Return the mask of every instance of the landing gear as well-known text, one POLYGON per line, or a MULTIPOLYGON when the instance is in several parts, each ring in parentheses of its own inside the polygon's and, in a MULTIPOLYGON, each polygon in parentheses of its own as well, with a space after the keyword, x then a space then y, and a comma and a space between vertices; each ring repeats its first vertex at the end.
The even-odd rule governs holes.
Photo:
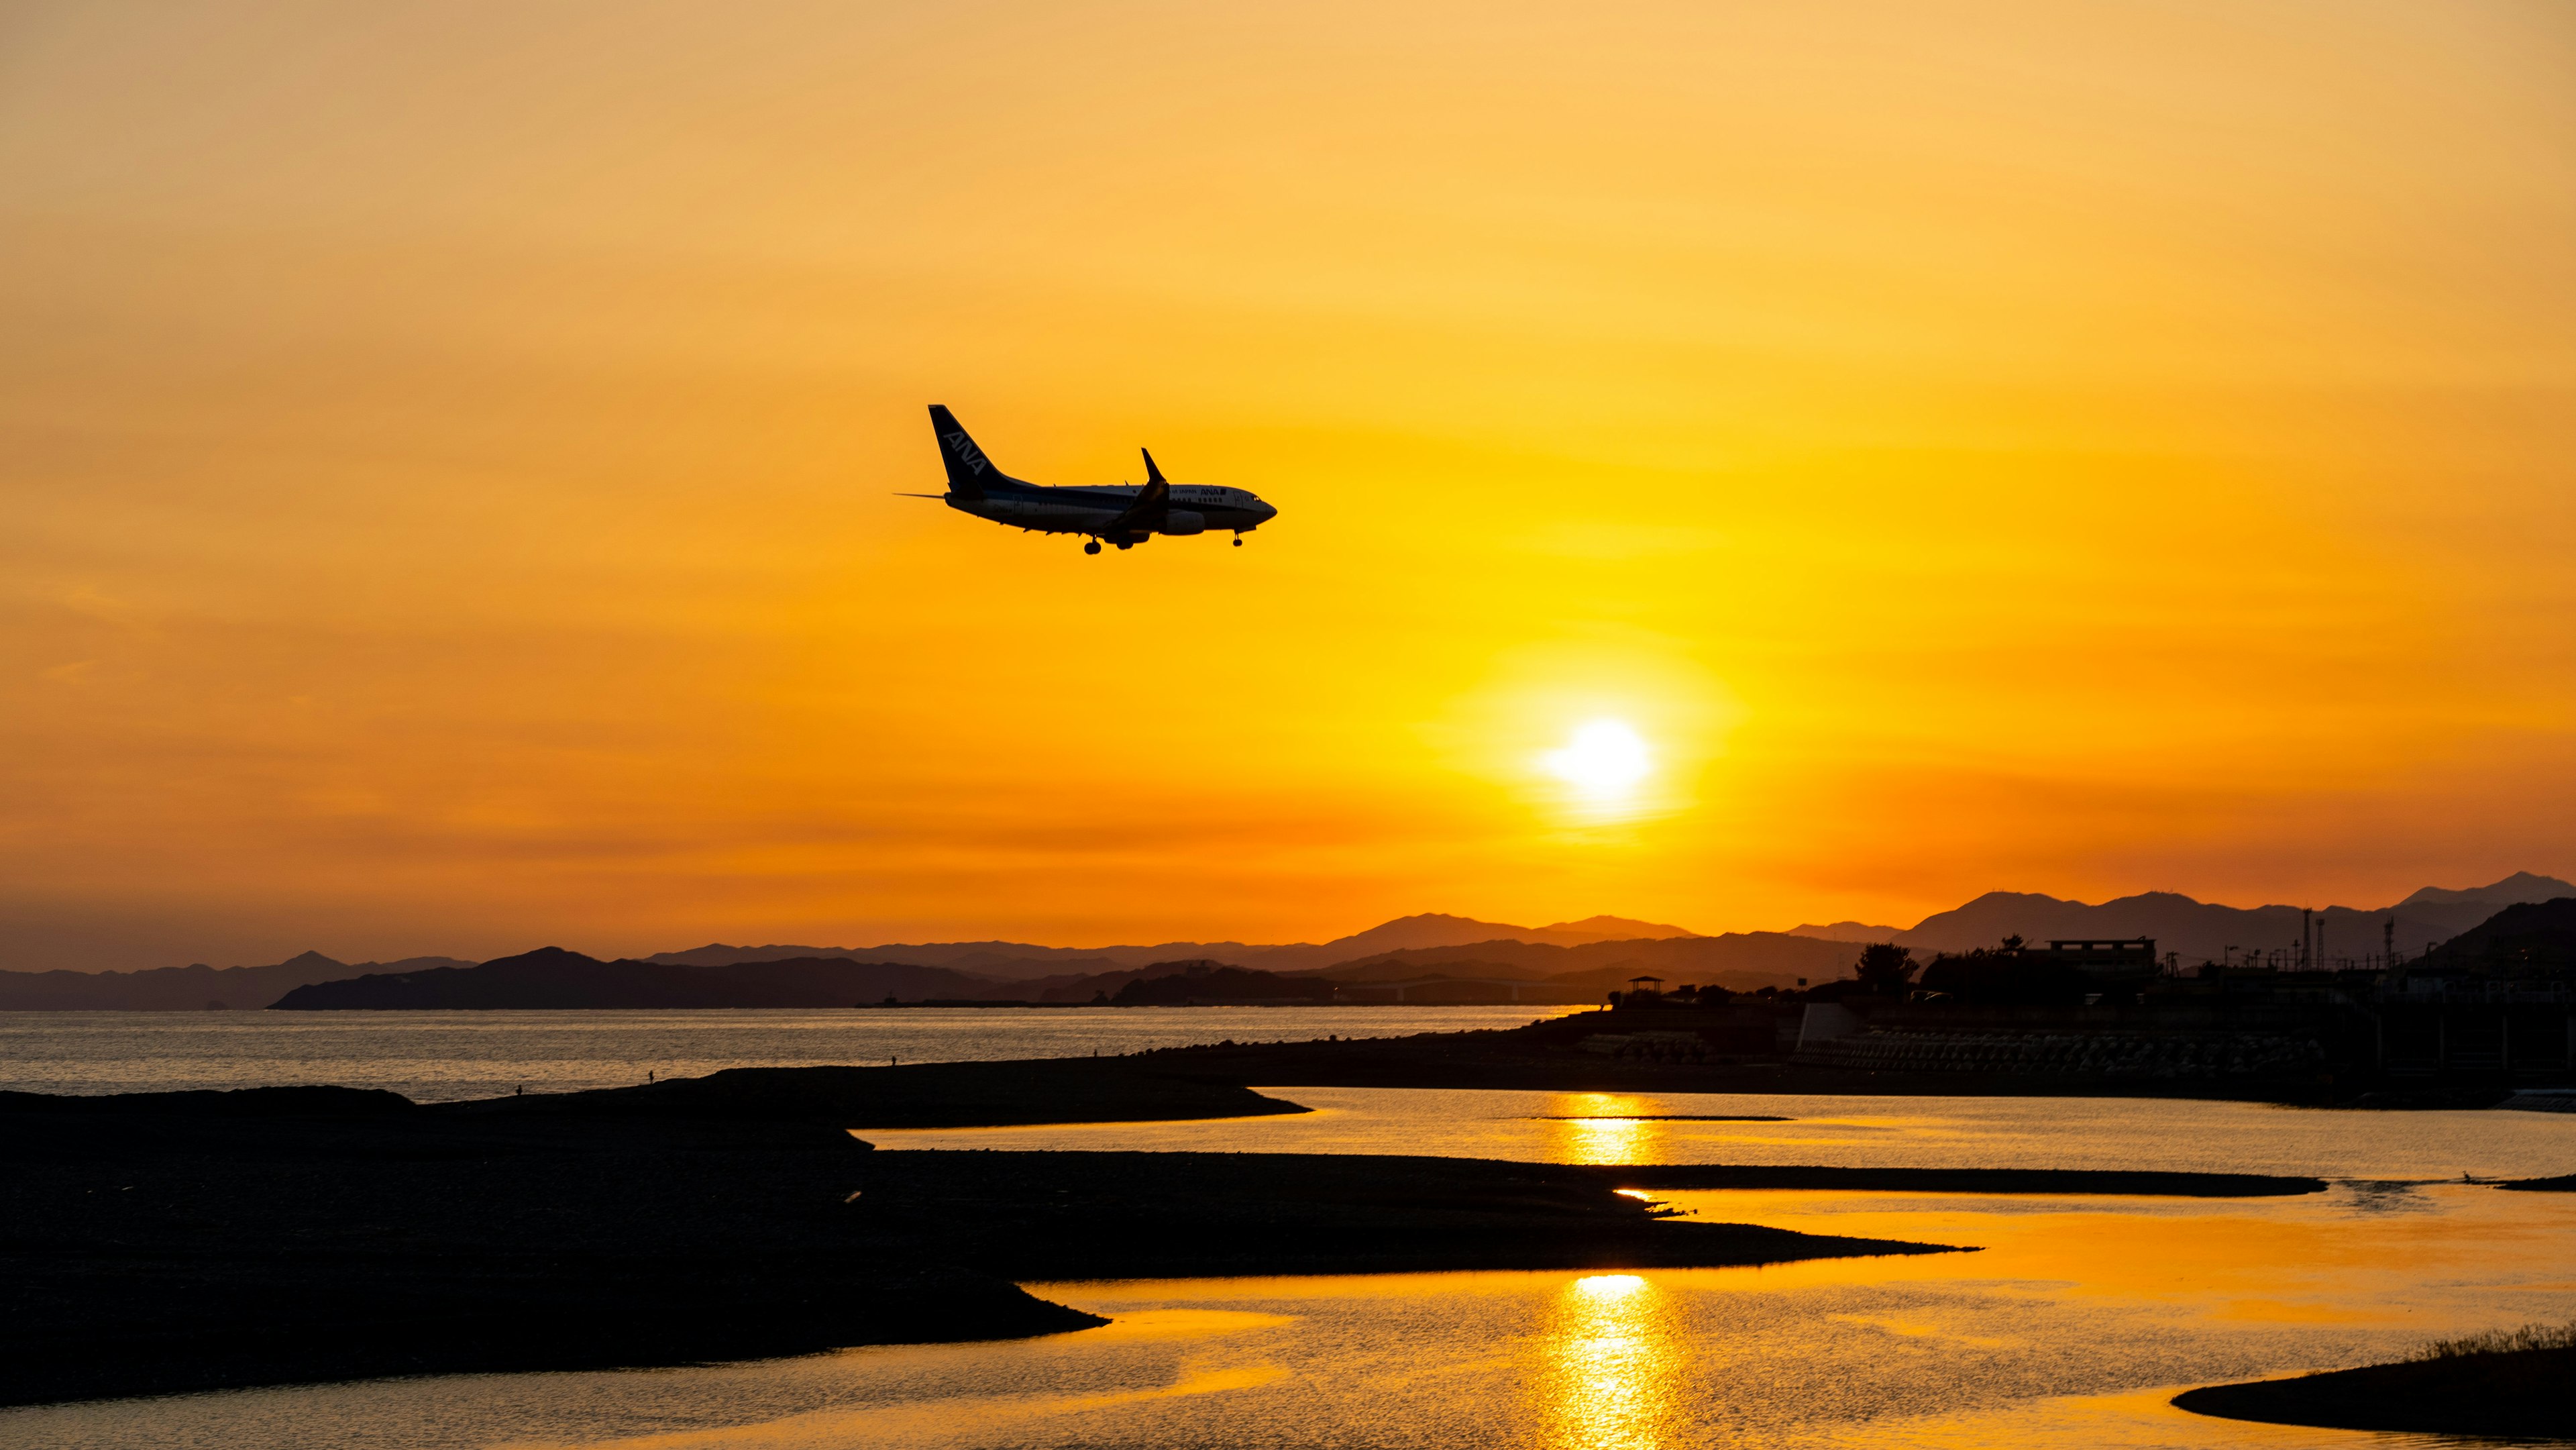
POLYGON ((1233 538, 1232 542, 1233 546, 1238 548, 1243 546, 1243 538, 1238 534, 1233 538))
POLYGON ((1098 555, 1101 551, 1101 543, 1095 539, 1086 542, 1083 550, 1086 555, 1098 555))

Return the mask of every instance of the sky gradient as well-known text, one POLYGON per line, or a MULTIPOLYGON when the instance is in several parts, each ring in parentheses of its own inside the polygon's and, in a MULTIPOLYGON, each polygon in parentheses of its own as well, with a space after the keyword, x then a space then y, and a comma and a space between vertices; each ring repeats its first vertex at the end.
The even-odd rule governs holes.
POLYGON ((1917 917, 1988 889, 2379 905, 2415 888, 2576 866, 2576 13, 2559 4, 1135 5, 563 5, 16 6, 0 24, 0 968, 498 953, 549 941, 605 954, 711 941, 1324 939, 1421 909, 1535 923, 1611 911, 1710 931, 1917 917), (928 402, 947 402, 1006 470, 1040 483, 1137 481, 1140 443, 1178 480, 1250 487, 1283 511, 1245 544, 1169 538, 1098 558, 895 494, 940 487, 928 402), (1612 806, 1570 794, 1544 757, 1604 718, 1633 728, 1653 770, 1612 806))

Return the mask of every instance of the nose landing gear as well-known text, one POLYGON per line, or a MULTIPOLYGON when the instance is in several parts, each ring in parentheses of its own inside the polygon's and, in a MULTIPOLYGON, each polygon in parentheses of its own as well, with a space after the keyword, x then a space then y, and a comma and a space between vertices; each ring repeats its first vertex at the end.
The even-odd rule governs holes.
POLYGON ((1083 550, 1086 555, 1098 555, 1101 551, 1101 543, 1095 539, 1085 542, 1083 550))
POLYGON ((1232 541, 1233 546, 1238 548, 1243 546, 1243 538, 1238 534, 1232 541))

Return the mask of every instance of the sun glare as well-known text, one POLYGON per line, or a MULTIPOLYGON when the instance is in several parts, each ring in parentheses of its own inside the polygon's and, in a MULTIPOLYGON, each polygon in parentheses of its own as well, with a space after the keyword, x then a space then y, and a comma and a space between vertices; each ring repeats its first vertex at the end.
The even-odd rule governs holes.
POLYGON ((1654 768, 1646 742, 1625 722, 1606 719, 1587 722, 1577 729, 1564 747, 1541 758, 1547 770, 1568 783, 1586 798, 1600 802, 1625 798, 1654 768))

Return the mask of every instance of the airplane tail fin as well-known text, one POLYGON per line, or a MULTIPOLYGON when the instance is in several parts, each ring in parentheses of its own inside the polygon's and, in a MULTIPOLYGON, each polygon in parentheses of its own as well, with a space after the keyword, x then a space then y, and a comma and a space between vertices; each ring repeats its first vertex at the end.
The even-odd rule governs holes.
POLYGON ((929 405, 929 412, 942 453, 950 494, 968 500, 984 499, 986 482, 1006 479, 944 405, 929 405))

